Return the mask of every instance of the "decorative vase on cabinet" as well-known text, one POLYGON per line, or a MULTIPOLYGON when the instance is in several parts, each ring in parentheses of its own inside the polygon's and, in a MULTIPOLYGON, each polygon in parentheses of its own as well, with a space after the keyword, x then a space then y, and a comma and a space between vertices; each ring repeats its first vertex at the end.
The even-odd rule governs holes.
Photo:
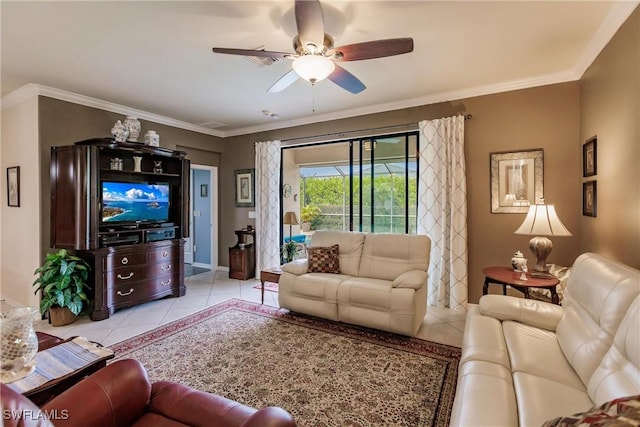
POLYGON ((134 164, 134 172, 142 172, 141 167, 142 156, 133 156, 134 164))
POLYGON ((126 141, 128 136, 129 136, 129 132, 126 127, 119 119, 114 125, 111 131, 112 136, 114 137, 116 142, 124 142, 126 141))
POLYGON ((146 144, 152 146, 159 147, 159 142, 160 136, 155 131, 151 130, 148 130, 144 137, 144 140, 146 144))
POLYGON ((129 141, 137 142, 138 137, 141 131, 141 125, 140 121, 138 121, 136 117, 131 116, 127 116, 123 123, 125 127, 129 132, 129 141))

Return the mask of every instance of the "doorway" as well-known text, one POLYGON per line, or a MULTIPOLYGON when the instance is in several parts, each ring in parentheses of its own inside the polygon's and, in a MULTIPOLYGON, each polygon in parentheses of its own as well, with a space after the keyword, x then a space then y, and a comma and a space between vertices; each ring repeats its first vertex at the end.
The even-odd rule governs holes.
POLYGON ((218 172, 216 167, 191 164, 191 179, 190 198, 191 202, 190 211, 191 215, 190 228, 190 237, 185 240, 185 263, 195 267, 213 270, 217 269, 218 251, 218 231, 217 227, 218 221, 218 201, 217 186, 218 172))

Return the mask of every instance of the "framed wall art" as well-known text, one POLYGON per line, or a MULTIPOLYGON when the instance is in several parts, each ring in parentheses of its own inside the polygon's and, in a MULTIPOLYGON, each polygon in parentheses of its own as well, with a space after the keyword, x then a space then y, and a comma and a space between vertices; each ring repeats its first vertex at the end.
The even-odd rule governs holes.
POLYGON ((583 216, 597 217, 597 183, 594 179, 594 181, 583 182, 583 216))
POLYGON ((254 189, 255 181, 255 169, 243 169, 235 171, 235 203, 236 207, 255 207, 255 193, 254 189))
POLYGON ((522 151, 490 153, 491 213, 527 213, 530 205, 543 198, 543 149, 533 149, 522 151))
POLYGON ((593 176, 597 174, 597 137, 595 136, 587 140, 583 145, 583 177, 588 177, 593 176))
POLYGON ((15 166, 13 167, 7 167, 7 200, 8 206, 13 207, 20 207, 20 166, 15 166))

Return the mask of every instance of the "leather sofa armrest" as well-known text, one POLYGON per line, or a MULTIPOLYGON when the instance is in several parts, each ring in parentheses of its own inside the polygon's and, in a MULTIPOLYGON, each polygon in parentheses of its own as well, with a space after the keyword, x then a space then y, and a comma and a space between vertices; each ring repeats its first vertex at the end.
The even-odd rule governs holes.
POLYGON ((307 259, 297 259, 283 265, 282 268, 283 271, 293 274, 297 276, 304 274, 308 272, 308 264, 307 259))
POLYGON ((428 277, 428 273, 424 271, 420 270, 409 270, 411 271, 404 272, 393 281, 392 286, 394 288, 406 288, 419 289, 423 286, 426 286, 428 277))
POLYGON ((241 427, 296 427, 296 424, 290 414, 283 409, 278 407, 266 407, 259 410, 241 425, 241 427))
POLYGON ((73 426, 83 427, 90 426, 117 426, 131 425, 145 413, 150 398, 151 388, 146 372, 138 361, 131 359, 125 359, 113 363, 86 378, 53 399, 41 408, 45 411, 57 410, 57 414, 65 412, 66 416, 56 419, 55 423, 56 427, 73 426))
MULTIPOLYGON (((0 406, 2 410, 2 416, 0 425, 4 427, 55 427, 44 415, 40 409, 30 400, 21 394, 4 384, 0 384, 0 406)), ((64 413, 59 413, 60 418, 64 416, 64 413)))
POLYGON ((501 295, 485 295, 479 300, 480 313, 487 316, 490 316, 502 321, 507 320, 511 320, 552 331, 555 331, 563 313, 563 308, 557 305, 541 301, 501 295))
POLYGON ((251 427, 255 426, 286 427, 292 427, 296 425, 291 416, 281 408, 264 408, 258 411, 252 408, 218 395, 202 392, 182 384, 166 381, 158 381, 152 385, 151 396, 149 411, 182 424, 194 426, 214 425, 251 427))

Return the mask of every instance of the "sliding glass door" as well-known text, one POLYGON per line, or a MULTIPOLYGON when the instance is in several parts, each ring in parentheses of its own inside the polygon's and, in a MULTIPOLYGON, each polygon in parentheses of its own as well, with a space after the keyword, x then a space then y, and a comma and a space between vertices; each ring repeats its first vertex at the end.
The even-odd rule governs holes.
POLYGON ((353 199, 353 230, 392 233, 416 233, 417 193, 417 135, 412 133, 375 138, 355 140, 351 144, 351 160, 353 199))

